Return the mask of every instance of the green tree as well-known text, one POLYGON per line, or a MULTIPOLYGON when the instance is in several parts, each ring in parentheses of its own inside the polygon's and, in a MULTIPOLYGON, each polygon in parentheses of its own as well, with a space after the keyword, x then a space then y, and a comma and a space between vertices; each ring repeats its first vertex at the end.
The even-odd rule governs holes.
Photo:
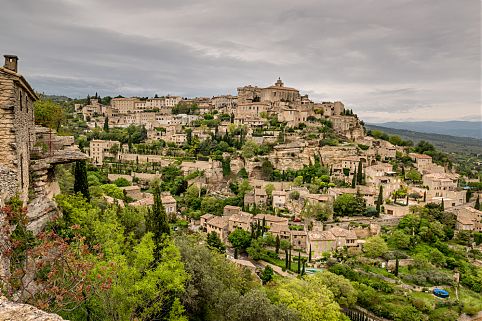
POLYGON ((248 232, 242 229, 238 228, 229 234, 228 239, 229 241, 232 245, 237 251, 241 251, 245 250, 250 246, 251 242, 251 234, 248 232))
POLYGON ((346 216, 361 215, 365 212, 366 204, 365 200, 361 197, 357 195, 350 194, 346 193, 341 195, 336 198, 333 205, 333 209, 335 216, 346 216))
POLYGON ((261 172, 265 180, 271 180, 273 175, 274 167, 272 163, 267 159, 264 159, 261 166, 261 172))
POLYGON ((406 174, 405 177, 413 182, 417 182, 421 181, 422 177, 422 176, 418 171, 414 169, 410 169, 406 174))
POLYGON ((357 299, 357 290, 353 286, 349 280, 344 277, 340 275, 335 274, 326 270, 322 272, 314 274, 306 278, 307 281, 315 285, 324 286, 330 290, 333 294, 336 300, 341 306, 348 307, 352 306, 356 303, 357 299))
POLYGON ((276 254, 279 254, 280 244, 280 239, 278 233, 276 236, 275 250, 276 254))
POLYGON ((161 192, 159 184, 155 184, 154 189, 154 203, 151 210, 149 210, 147 222, 147 230, 153 233, 153 238, 155 246, 154 256, 157 263, 160 259, 162 248, 162 243, 166 236, 170 234, 170 228, 165 210, 162 204, 161 197, 161 192))
POLYGON ((358 169, 356 173, 357 173, 357 184, 361 185, 362 183, 363 185, 363 165, 361 159, 358 164, 358 169))
POLYGON ((221 253, 224 253, 226 248, 225 249, 225 245, 224 245, 216 232, 212 231, 212 232, 208 234, 207 239, 207 243, 210 248, 215 249, 221 253))
POLYGON ((294 178, 293 183, 296 186, 301 186, 303 183, 303 176, 298 176, 294 178))
POLYGON ((277 302, 297 311, 300 314, 299 321, 327 321, 344 320, 344 317, 337 302, 334 300, 333 295, 324 285, 316 284, 316 282, 310 282, 306 280, 295 278, 288 278, 280 281, 273 290, 272 298, 277 302))
POLYGON ((376 258, 380 257, 388 252, 388 247, 384 240, 384 239, 379 236, 374 236, 367 239, 363 246, 363 250, 367 257, 376 258))
POLYGON ((376 210, 379 215, 381 211, 381 207, 383 204, 383 187, 384 186, 380 185, 379 192, 376 205, 376 210))
POLYGON ((104 122, 103 128, 105 132, 109 132, 109 119, 106 115, 104 122))
POLYGON ((478 195, 476 200, 475 203, 474 208, 478 210, 481 210, 480 197, 480 195, 478 195))
POLYGON ((358 174, 357 176, 357 171, 355 171, 353 175, 351 184, 351 188, 355 188, 356 186, 357 178, 358 174))
POLYGON ((261 279, 263 284, 265 284, 272 280, 273 276, 274 273, 272 268, 268 265, 263 269, 263 270, 260 276, 260 280, 261 279))
POLYGON ((259 149, 259 145, 257 144, 252 140, 249 140, 245 142, 241 149, 241 153, 244 158, 247 159, 251 158, 257 154, 259 149))
POLYGON ((54 129, 59 132, 60 127, 66 118, 65 112, 63 108, 58 104, 49 99, 42 98, 34 103, 35 122, 40 125, 54 129))
POLYGON ((90 196, 87 175, 86 162, 85 160, 75 161, 74 176, 74 190, 75 194, 80 192, 89 202, 90 200, 90 196))

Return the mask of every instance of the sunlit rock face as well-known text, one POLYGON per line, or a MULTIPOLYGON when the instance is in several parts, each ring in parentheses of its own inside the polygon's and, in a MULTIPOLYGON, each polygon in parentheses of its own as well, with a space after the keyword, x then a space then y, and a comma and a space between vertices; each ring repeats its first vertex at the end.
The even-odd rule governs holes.
POLYGON ((32 306, 31 305, 15 303, 7 300, 5 297, 0 297, 0 321, 14 320, 17 321, 60 321, 65 320, 59 316, 55 314, 47 313, 32 306))

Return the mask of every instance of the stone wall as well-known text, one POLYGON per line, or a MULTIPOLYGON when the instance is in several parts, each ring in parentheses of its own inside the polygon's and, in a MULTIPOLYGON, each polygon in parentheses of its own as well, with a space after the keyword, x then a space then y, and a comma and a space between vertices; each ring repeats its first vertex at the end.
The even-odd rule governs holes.
MULTIPOLYGON (((17 182, 11 182, 8 184, 15 184, 16 189, 19 193, 22 200, 27 201, 29 186, 29 172, 30 150, 35 143, 34 116, 33 107, 33 103, 36 97, 33 97, 30 91, 25 89, 23 82, 23 78, 12 72, 6 71, 3 67, 0 71, 0 164, 17 172, 17 182)), ((13 188, 6 186, 6 191, 10 190, 13 188)), ((6 195, 10 197, 14 195, 6 195)), ((1 190, 0 194, 3 194, 1 190)))

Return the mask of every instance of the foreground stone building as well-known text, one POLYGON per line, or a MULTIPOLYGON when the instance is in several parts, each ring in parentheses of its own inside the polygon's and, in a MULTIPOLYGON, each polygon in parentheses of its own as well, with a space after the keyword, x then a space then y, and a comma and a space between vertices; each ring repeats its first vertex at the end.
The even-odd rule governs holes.
POLYGON ((29 188, 29 168, 30 152, 35 143, 35 133, 33 104, 38 98, 24 77, 17 73, 17 69, 18 57, 11 55, 5 55, 5 65, 0 68, 0 178, 0 206, 7 199, 18 193, 22 200, 26 202, 29 188))
MULTIPOLYGON (((53 130, 35 125, 33 104, 38 98, 29 83, 17 72, 18 58, 12 55, 5 55, 5 64, 0 69, 0 209, 11 197, 18 196, 27 208, 27 228, 35 234, 41 231, 45 225, 58 212, 53 197, 61 191, 55 178, 55 165, 86 159, 88 157, 75 146, 73 137, 67 136, 57 136, 53 130)), ((5 213, 0 210, 0 248, 10 242, 9 237, 15 227, 10 225, 5 213)), ((0 250, 0 280, 9 275, 9 258, 0 250)))

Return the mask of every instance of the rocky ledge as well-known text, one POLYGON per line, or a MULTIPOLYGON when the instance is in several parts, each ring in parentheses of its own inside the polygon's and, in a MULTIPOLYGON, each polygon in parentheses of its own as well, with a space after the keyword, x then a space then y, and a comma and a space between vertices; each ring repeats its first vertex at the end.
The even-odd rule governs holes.
POLYGON ((47 313, 32 306, 31 305, 16 303, 9 301, 4 297, 0 296, 0 321, 60 321, 65 320, 59 316, 55 314, 47 313))

